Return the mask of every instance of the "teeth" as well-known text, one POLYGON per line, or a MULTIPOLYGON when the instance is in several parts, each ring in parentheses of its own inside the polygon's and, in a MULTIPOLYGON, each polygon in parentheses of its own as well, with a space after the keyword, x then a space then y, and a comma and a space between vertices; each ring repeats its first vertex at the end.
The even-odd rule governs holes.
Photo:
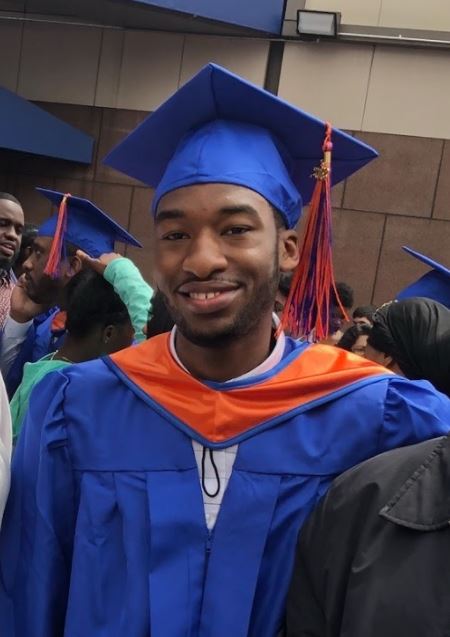
POLYGON ((190 294, 189 292, 189 297, 196 300, 207 300, 212 299, 220 295, 221 294, 220 292, 216 292, 198 293, 191 292, 190 294))

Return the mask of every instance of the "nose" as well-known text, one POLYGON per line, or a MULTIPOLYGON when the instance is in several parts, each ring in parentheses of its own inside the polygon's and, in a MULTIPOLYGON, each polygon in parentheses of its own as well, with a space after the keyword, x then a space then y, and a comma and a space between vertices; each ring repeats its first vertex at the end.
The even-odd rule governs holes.
POLYGON ((215 272, 222 271, 226 269, 228 263, 219 237, 213 236, 213 234, 205 231, 195 239, 189 242, 188 252, 185 257, 183 263, 183 270, 192 274, 201 279, 206 279, 215 272))
POLYGON ((7 227, 5 235, 10 241, 13 241, 18 244, 20 240, 20 236, 16 230, 15 226, 11 224, 7 227))
POLYGON ((32 259, 32 254, 30 254, 23 263, 22 265, 22 269, 26 272, 31 272, 33 268, 32 259))

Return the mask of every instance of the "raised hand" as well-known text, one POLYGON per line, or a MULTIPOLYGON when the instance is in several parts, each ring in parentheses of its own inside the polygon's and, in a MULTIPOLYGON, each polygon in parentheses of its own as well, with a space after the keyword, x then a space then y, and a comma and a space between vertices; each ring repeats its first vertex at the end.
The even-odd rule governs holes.
POLYGON ((95 258, 91 257, 87 254, 81 250, 77 250, 76 256, 80 259, 83 265, 90 268, 99 274, 103 275, 106 268, 111 262, 117 259, 123 258, 123 256, 117 253, 108 253, 102 254, 99 258, 95 258))

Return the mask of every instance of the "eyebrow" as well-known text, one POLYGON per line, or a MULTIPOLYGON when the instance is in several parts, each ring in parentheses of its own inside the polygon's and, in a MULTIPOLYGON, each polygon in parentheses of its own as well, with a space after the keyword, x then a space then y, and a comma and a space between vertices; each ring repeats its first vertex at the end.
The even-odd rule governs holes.
MULTIPOLYGON (((224 206, 217 211, 224 216, 231 216, 244 213, 259 218, 259 215, 256 209, 249 205, 245 204, 238 204, 236 205, 224 206)), ((173 209, 169 210, 163 210, 156 215, 155 225, 167 220, 174 220, 186 218, 186 213, 180 209, 173 209)))
POLYGON ((155 225, 167 220, 174 220, 178 219, 185 218, 185 214, 182 210, 176 209, 171 210, 164 210, 158 213, 155 218, 155 225))

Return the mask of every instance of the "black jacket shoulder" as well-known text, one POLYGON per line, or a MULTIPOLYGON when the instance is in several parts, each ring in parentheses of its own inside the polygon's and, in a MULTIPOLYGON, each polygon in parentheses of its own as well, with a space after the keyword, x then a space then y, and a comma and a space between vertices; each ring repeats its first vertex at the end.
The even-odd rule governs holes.
POLYGON ((287 637, 406 637, 448 637, 450 622, 450 557, 443 559, 450 543, 450 436, 387 452, 365 462, 336 479, 327 494, 303 528, 299 542, 291 587, 288 598, 287 637))

